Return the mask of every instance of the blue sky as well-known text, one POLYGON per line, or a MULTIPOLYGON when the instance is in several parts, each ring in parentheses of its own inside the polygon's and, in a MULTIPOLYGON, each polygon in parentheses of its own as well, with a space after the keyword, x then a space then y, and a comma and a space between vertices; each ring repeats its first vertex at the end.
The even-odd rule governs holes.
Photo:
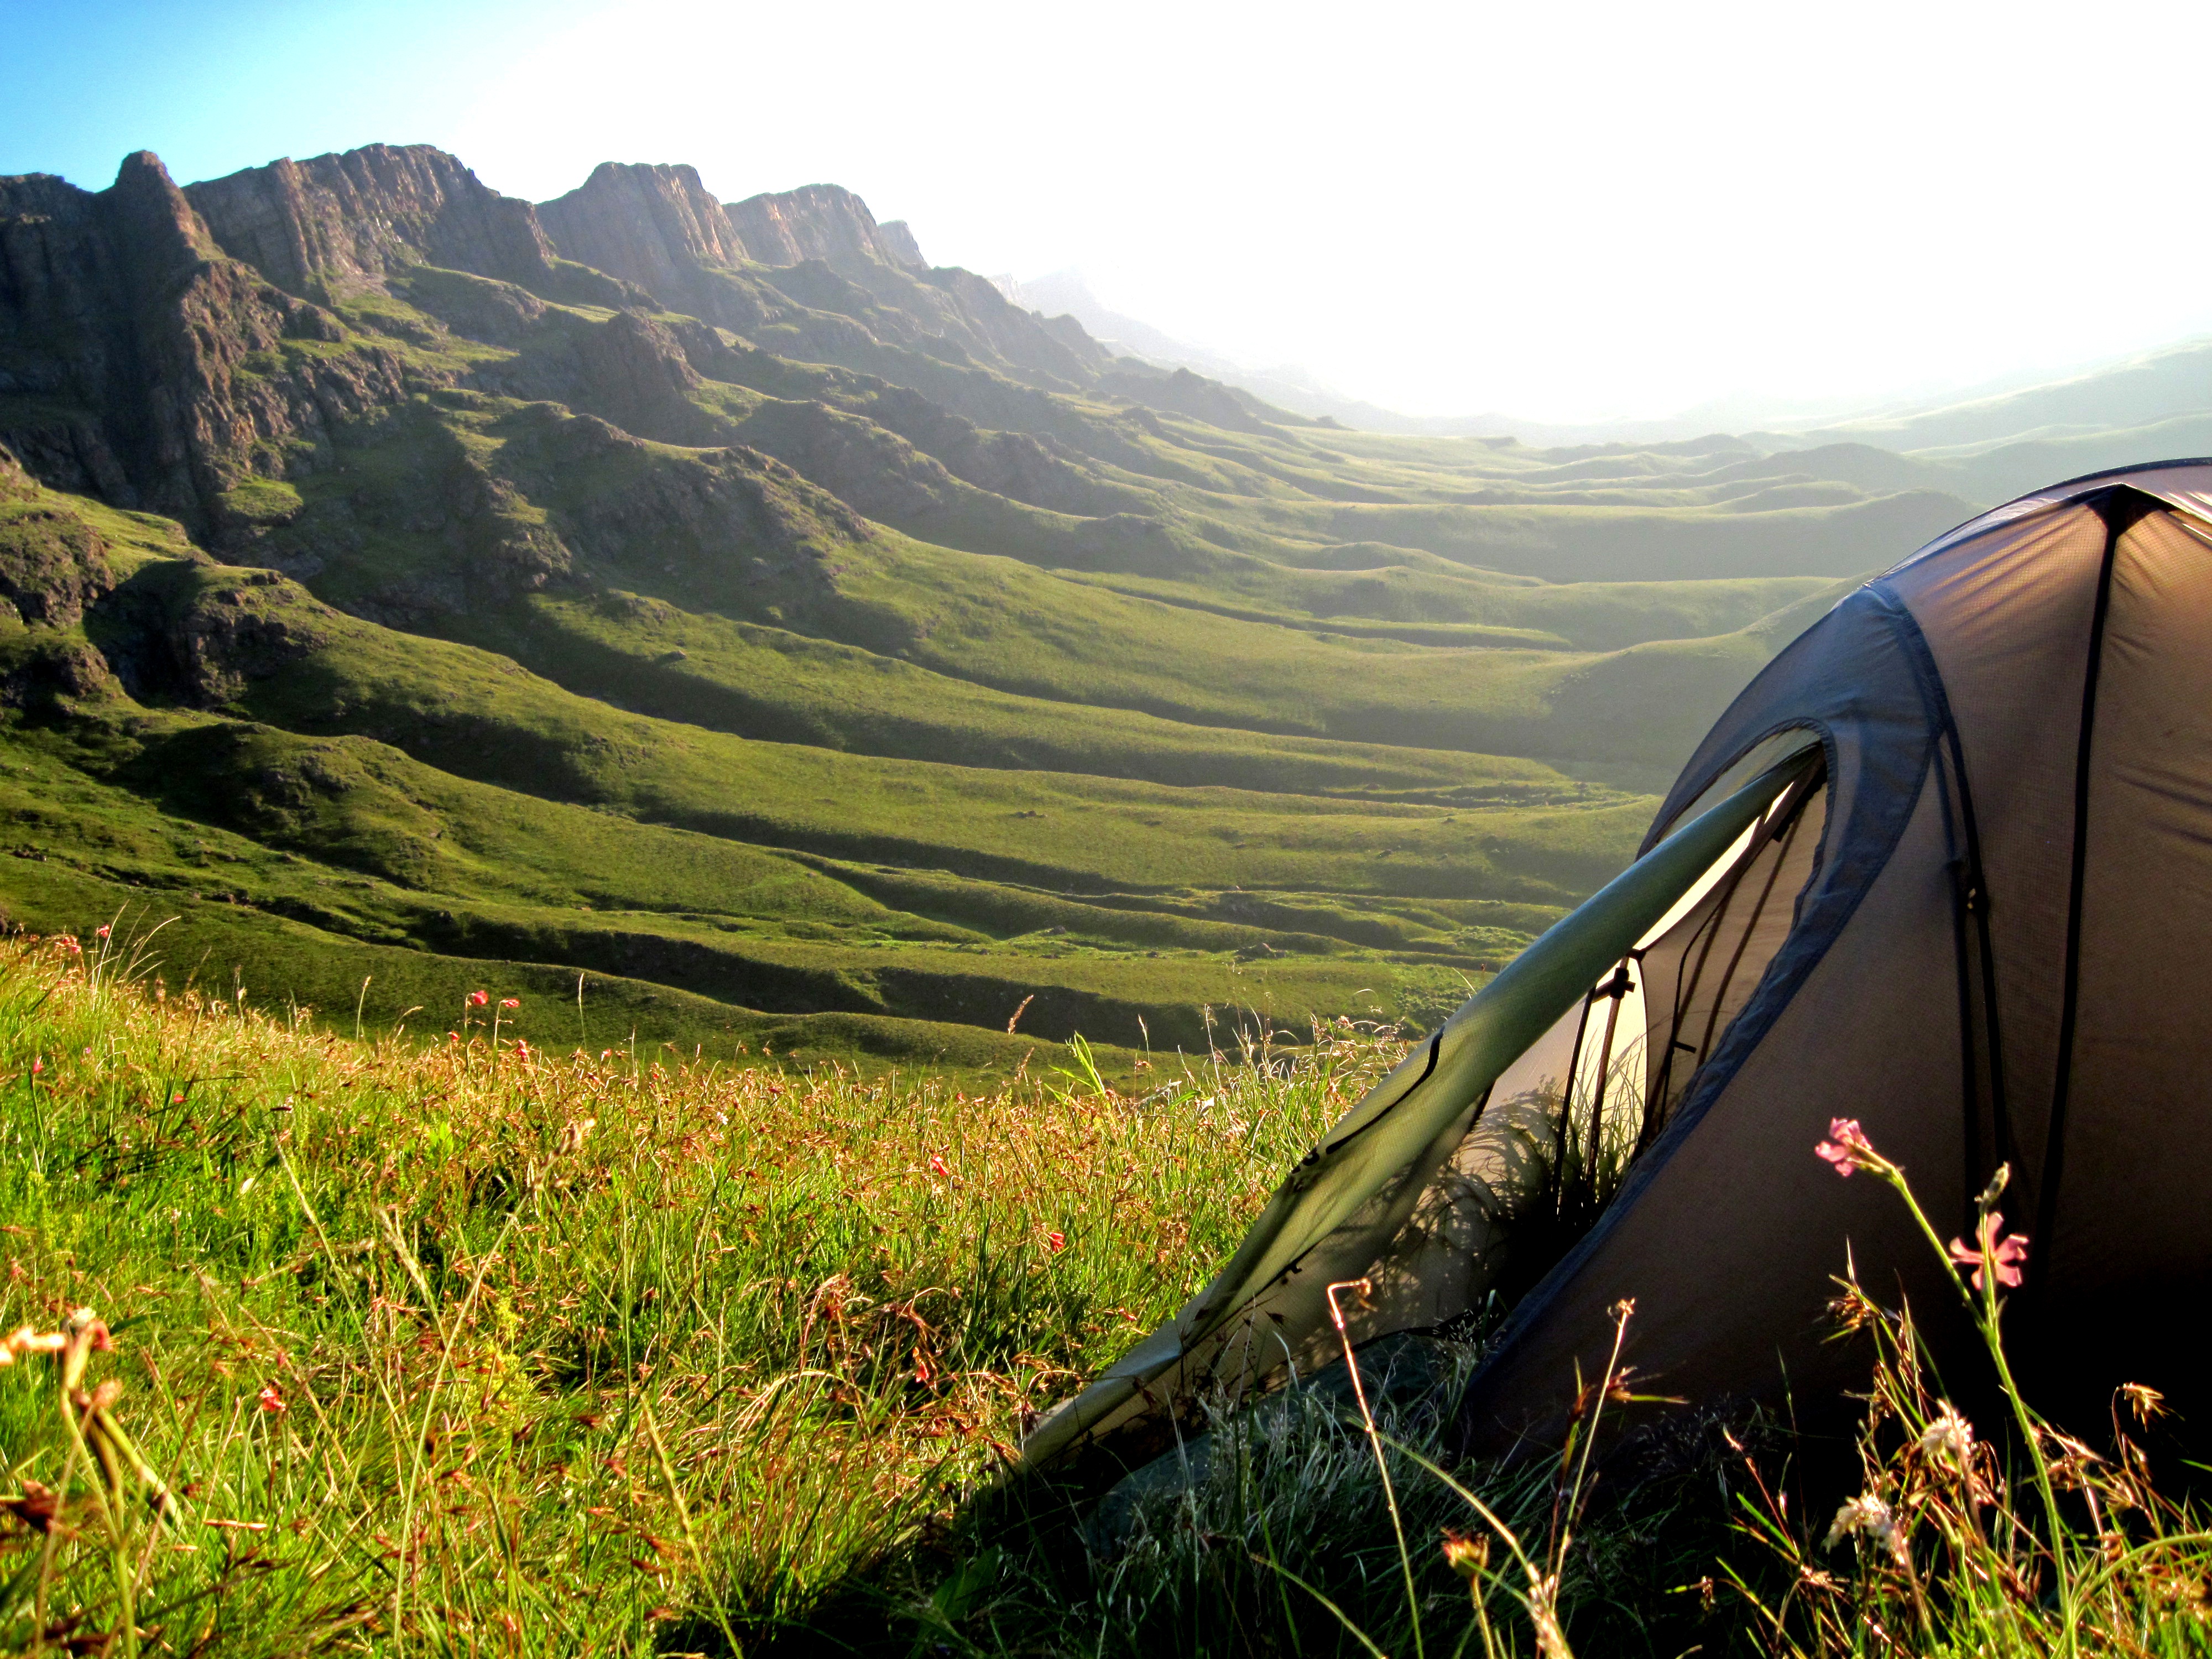
POLYGON ((321 4, 245 0, 115 3, 104 0, 0 0, 0 54, 5 54, 8 96, 0 101, 0 173, 55 172, 91 189, 110 183, 121 156, 140 148, 155 149, 181 181, 216 175, 285 155, 303 155, 374 142, 431 138, 471 102, 487 70, 520 34, 568 26, 592 8, 562 0, 432 4, 426 0, 325 0, 321 4))
POLYGON ((196 1, 196 4, 0 0, 0 173, 51 171, 98 189, 131 149, 155 149, 181 181, 376 140, 433 143, 460 155, 494 187, 539 200, 579 184, 598 160, 690 161, 725 199, 828 179, 860 191, 882 218, 906 217, 933 259, 1025 276, 1077 266, 1109 304, 1255 366, 1299 365, 1345 390, 1409 410, 1579 418, 1666 413, 1719 396, 1833 404, 2070 365, 2212 330, 2212 223, 2197 210, 2204 144, 2198 106, 2160 66, 2204 60, 2212 7, 2108 0, 2094 9, 2032 0, 1863 0, 1818 7, 1739 0, 1310 3, 1310 0, 779 0, 771 6, 708 0, 196 1))

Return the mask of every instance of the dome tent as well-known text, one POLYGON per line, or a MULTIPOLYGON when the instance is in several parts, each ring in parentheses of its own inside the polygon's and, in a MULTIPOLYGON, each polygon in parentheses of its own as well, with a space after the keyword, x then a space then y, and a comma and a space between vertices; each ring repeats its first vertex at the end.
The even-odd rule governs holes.
POLYGON ((2100 474, 2035 494, 1971 521, 1853 592, 1766 665, 1698 746, 1629 869, 1528 948, 1345 1116, 1288 1176, 1227 1266, 1177 1316, 1034 1430, 1024 1447, 1032 1468, 1101 1451, 1127 1468, 1170 1443, 1203 1397, 1239 1397, 1324 1367, 1338 1349, 1325 1288, 1364 1277, 1373 1288, 1350 1318, 1352 1342, 1474 1324, 1504 1308, 1462 1408, 1469 1447, 1499 1450, 1551 1418, 1611 1350, 1614 1304, 1635 1301, 1624 1358, 1654 1388, 1700 1403, 1832 1396, 1858 1362, 1827 1343, 1825 1308, 1848 1252, 1865 1283, 1900 1286, 1927 1313, 1949 1305, 1923 1242, 1879 1182, 1841 1180, 1811 1152, 1833 1117, 1851 1117, 1908 1170, 1931 1217, 1969 1225, 1974 1196, 2003 1163, 2014 1172, 2002 1207, 2034 1243, 2010 1328, 2042 1385, 2081 1401, 2127 1379, 2176 1388, 2194 1367, 2193 1304, 2212 1277, 2212 1121, 2196 969, 2212 938, 2212 461, 2100 474))

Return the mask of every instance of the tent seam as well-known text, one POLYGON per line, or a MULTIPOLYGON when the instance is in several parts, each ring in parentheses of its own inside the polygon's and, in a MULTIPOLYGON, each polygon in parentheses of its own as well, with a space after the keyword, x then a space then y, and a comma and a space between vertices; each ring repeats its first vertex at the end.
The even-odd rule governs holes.
POLYGON ((2087 650, 2075 772, 2074 812, 2062 995, 2051 1095, 2036 1210, 2033 1282, 2039 1288, 2048 1282, 2063 1170, 2068 1111, 2078 1020, 2084 890, 2086 886, 2089 803, 2098 698, 2112 582, 2121 538, 2130 528, 2159 507, 2156 499, 2122 485, 2092 503, 2106 528, 2087 650))

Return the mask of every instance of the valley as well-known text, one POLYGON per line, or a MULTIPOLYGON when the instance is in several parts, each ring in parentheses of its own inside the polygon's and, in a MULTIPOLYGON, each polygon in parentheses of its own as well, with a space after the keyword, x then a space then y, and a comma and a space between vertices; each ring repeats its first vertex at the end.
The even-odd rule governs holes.
POLYGON ((1190 372, 1112 354, 1072 319, 1029 313, 832 185, 720 204, 689 167, 604 165, 571 193, 538 205, 497 195, 440 150, 376 146, 179 187, 144 153, 96 193, 40 173, 0 179, 0 906, 31 932, 118 930, 152 977, 313 1011, 330 1028, 443 1033, 477 988, 518 1000, 512 1029, 540 1046, 676 1045, 689 1054, 988 1071, 1060 1064, 1078 1035, 1116 1077, 1242 1041, 1303 1042, 1329 1021, 1431 1024, 1629 858, 1674 767, 1737 689, 1848 586, 2008 492, 2104 462, 2134 398, 2162 442, 2195 431, 2161 370, 2107 390, 1829 433, 1540 449, 1510 439, 1356 431, 1190 372))

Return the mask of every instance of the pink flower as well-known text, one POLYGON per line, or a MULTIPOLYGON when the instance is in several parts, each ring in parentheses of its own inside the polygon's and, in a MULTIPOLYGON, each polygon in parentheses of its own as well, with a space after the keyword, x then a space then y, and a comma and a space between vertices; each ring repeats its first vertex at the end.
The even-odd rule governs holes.
POLYGON ((519 998, 505 998, 501 1000, 500 1006, 503 1009, 519 1009, 520 1006, 519 998))
POLYGON ((951 1171, 939 1155, 933 1154, 929 1160, 929 1168, 932 1172, 941 1177, 951 1178, 951 1171))
POLYGON ((44 1068, 42 1057, 34 1056, 30 1070, 33 1076, 42 1073, 44 1068))
POLYGON ((97 937, 104 940, 108 939, 111 934, 111 927, 107 925, 101 925, 97 930, 97 937))
POLYGON ((488 993, 483 990, 473 990, 467 994, 466 1000, 467 1006, 479 1007, 486 1006, 489 1000, 488 993))
POLYGON ((1821 1140, 1814 1148, 1816 1156, 1832 1164, 1840 1176, 1847 1177, 1862 1164, 1863 1157, 1872 1152, 1871 1146, 1865 1138, 1856 1120, 1838 1118, 1832 1120, 1828 1139, 1821 1140))
POLYGON ((2027 1259, 2028 1239, 2024 1234, 2000 1237, 2002 1218, 1999 1213, 1985 1214, 1978 1228, 1978 1243, 1972 1247, 1955 1237, 1948 1246, 1952 1260, 1961 1267, 1972 1267, 1972 1282, 1976 1290, 1983 1289, 1984 1258, 1993 1267, 1999 1285, 2014 1288, 2022 1283, 2021 1266, 2027 1259))
POLYGON ((258 1407, 263 1412, 274 1413, 286 1412, 288 1407, 277 1385, 271 1383, 264 1387, 259 1392, 258 1398, 258 1407))
POLYGON ((1064 1249, 1066 1246, 1066 1238, 1062 1232, 1055 1231, 1047 1232, 1046 1241, 1050 1249, 1056 1253, 1064 1249))

